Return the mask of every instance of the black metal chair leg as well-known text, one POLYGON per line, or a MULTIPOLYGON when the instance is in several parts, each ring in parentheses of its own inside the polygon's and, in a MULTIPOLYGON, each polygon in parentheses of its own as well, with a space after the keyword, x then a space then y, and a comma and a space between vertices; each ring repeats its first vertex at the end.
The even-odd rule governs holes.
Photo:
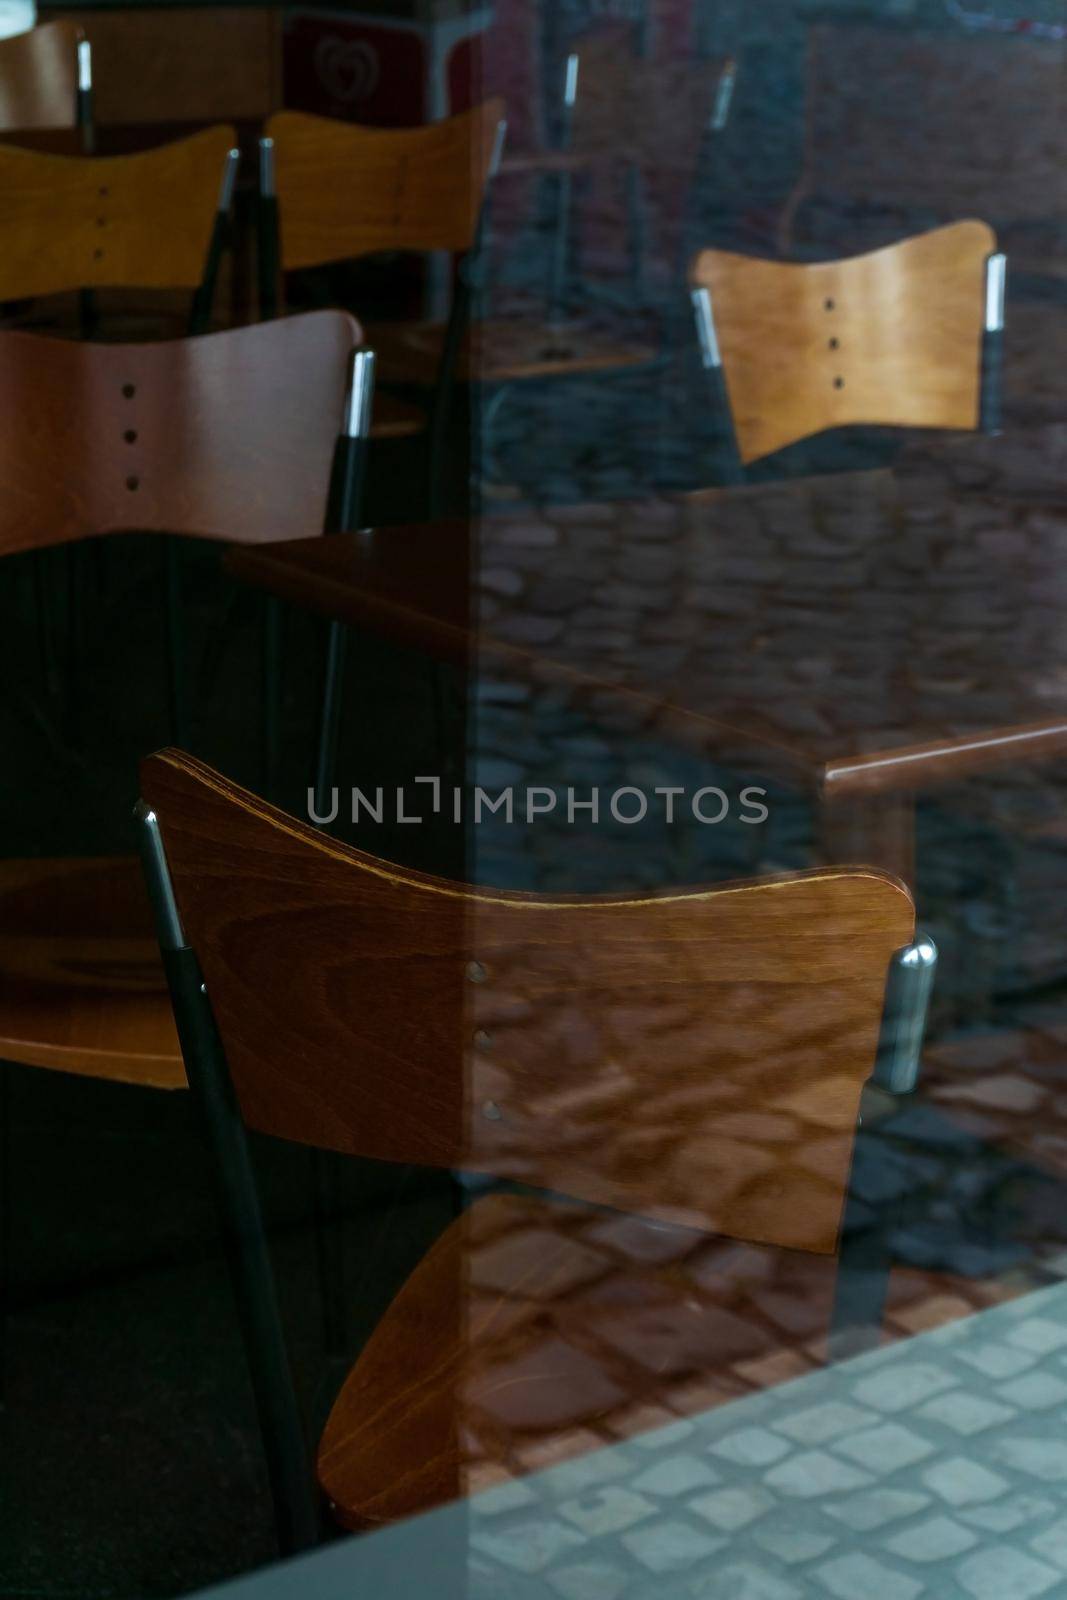
POLYGON ((315 769, 314 790, 314 814, 316 819, 330 814, 332 809, 330 795, 336 773, 343 693, 344 671, 348 645, 347 631, 339 621, 332 621, 328 628, 319 740, 315 769))
POLYGON ((183 749, 188 747, 188 732, 186 636, 183 599, 181 547, 177 540, 168 537, 164 542, 164 576, 167 656, 171 741, 183 749))
POLYGON ((919 931, 913 943, 897 953, 890 962, 875 1068, 862 1093, 843 1227, 829 1342, 829 1359, 837 1361, 877 1347, 880 1340, 892 1261, 888 1242, 894 1223, 891 1206, 875 1216, 853 1190, 857 1166, 864 1164, 879 1140, 878 1125, 893 1114, 901 1098, 914 1092, 921 1068, 922 1045, 937 961, 936 945, 919 931))
POLYGON ((850 1358, 876 1348, 880 1342, 892 1262, 886 1218, 861 1218, 851 1203, 846 1210, 839 1254, 834 1303, 828 1342, 828 1357, 833 1362, 850 1358))
POLYGON ((11 1307, 11 1247, 12 1241, 11 1208, 12 1189, 11 1176, 11 1155, 12 1151, 11 1120, 10 1064, 0 1061, 0 1409, 5 1408, 7 1403, 9 1326, 11 1307))
POLYGON ((317 1267, 319 1283, 323 1346, 328 1358, 336 1362, 347 1358, 348 1337, 345 1284, 345 1255, 343 1245, 342 1210, 339 1197, 340 1175, 334 1153, 314 1148, 311 1153, 317 1267))
POLYGON ((155 815, 141 802, 136 811, 147 885, 195 1112, 200 1118, 209 1149, 226 1253, 257 1406, 273 1500, 279 1549, 283 1557, 312 1547, 320 1538, 320 1511, 287 1347, 249 1146, 202 975, 181 927, 155 815))
POLYGON ((59 674, 55 642, 53 609, 52 605, 50 559, 52 552, 46 549, 37 551, 33 563, 34 592, 41 668, 47 694, 53 698, 58 697, 60 690, 59 674))
POLYGON ((263 752, 265 793, 268 799, 277 802, 280 773, 281 674, 282 638, 282 607, 276 596, 265 596, 263 616, 263 718, 264 748, 263 752))

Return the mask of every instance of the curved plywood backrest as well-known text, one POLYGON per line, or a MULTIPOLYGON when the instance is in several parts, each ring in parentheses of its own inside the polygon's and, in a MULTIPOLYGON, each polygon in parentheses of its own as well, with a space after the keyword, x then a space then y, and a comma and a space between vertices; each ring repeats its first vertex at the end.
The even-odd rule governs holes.
POLYGON ((383 1160, 485 1171, 624 1209, 751 1239, 829 1253, 835 1247, 862 1084, 873 1068, 888 960, 913 937, 914 907, 902 884, 873 870, 837 869, 693 892, 585 899, 473 890, 405 871, 345 846, 272 808, 178 751, 165 751, 142 766, 142 794, 158 818, 185 935, 199 961, 245 1120, 264 1133, 383 1160))
POLYGON ((76 126, 78 74, 77 50, 84 33, 73 21, 56 20, 0 41, 0 134, 35 131, 70 129, 76 126))
POLYGON ((0 299, 18 299, 95 287, 194 289, 201 283, 228 155, 237 138, 231 126, 217 125, 175 142, 131 155, 100 157, 65 156, 0 146, 0 299))
POLYGON ((691 285, 709 290, 740 458, 746 463, 827 428, 850 424, 970 429, 979 426, 986 260, 997 249, 993 231, 983 222, 967 220, 856 258, 808 265, 787 264, 708 249, 698 255, 690 271, 691 285))
POLYGON ((492 100, 470 111, 424 127, 389 129, 364 127, 288 110, 270 117, 264 131, 274 142, 275 184, 279 207, 282 269, 289 270, 386 251, 466 251, 473 242, 504 109, 502 100, 492 100))
POLYGON ((105 533, 136 531, 176 533, 231 542, 263 542, 317 534, 322 530, 333 447, 340 427, 349 354, 362 338, 357 322, 344 312, 324 311, 201 337, 147 344, 89 344, 17 332, 0 332, 0 483, 0 555, 105 533))

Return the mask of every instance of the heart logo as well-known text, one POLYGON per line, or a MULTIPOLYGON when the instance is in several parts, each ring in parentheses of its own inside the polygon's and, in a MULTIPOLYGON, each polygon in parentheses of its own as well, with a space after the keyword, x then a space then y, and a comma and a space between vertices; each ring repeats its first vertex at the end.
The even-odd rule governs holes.
POLYGON ((380 60, 377 50, 365 40, 345 40, 335 35, 326 35, 317 42, 315 53, 315 68, 319 81, 335 100, 346 103, 367 99, 376 90, 380 76, 380 60))

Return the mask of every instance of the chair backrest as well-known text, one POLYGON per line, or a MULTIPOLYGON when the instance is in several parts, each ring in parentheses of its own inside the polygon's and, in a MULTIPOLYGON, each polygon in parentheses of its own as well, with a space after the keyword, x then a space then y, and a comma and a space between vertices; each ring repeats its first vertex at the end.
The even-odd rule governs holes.
POLYGON ((467 251, 474 242, 504 112, 502 101, 494 99, 470 111, 425 126, 403 129, 370 128, 292 111, 279 112, 268 120, 264 132, 273 141, 274 183, 280 222, 280 267, 286 271, 388 251, 467 251))
POLYGON ((79 45, 85 41, 81 28, 72 21, 58 19, 0 41, 0 134, 69 129, 78 126, 79 45))
POLYGON ((89 288, 197 289, 204 278, 217 215, 233 182, 234 129, 220 124, 161 147, 129 155, 105 157, 64 156, 0 146, 0 299, 11 300, 89 288))
POLYGON ((322 310, 280 322, 153 344, 90 344, 19 332, 0 332, 0 483, 0 555, 115 531, 165 532, 233 542, 272 541, 318 533, 322 527, 334 444, 339 435, 349 356, 362 339, 358 324, 346 313, 322 310))
POLYGON ((914 906, 901 883, 872 869, 834 869, 690 892, 585 899, 471 889, 406 871, 339 843, 259 800, 179 751, 152 756, 141 768, 142 794, 158 823, 185 941, 196 956, 245 1123, 270 1135, 382 1160, 488 1172, 591 1201, 752 1240, 828 1253, 836 1246, 862 1085, 874 1068, 889 959, 913 938, 914 906))
POLYGON ((717 341, 739 455, 745 464, 824 429, 850 424, 974 430, 981 421, 983 338, 987 322, 986 271, 997 244, 991 228, 979 221, 965 221, 855 258, 804 265, 758 259, 715 250, 703 250, 692 263, 689 282, 696 292, 707 290, 714 327, 705 337, 705 364, 717 341))
POLYGON ((814 25, 810 32, 806 97, 806 143, 803 173, 786 213, 793 218, 804 199, 818 196, 837 203, 835 248, 851 249, 882 241, 870 238, 870 223, 880 214, 902 231, 981 213, 998 224, 1067 219, 1067 101, 1064 94, 1064 45, 1023 36, 918 33, 911 29, 825 23, 814 25), (869 212, 866 239, 852 237, 865 224, 856 207, 869 212))

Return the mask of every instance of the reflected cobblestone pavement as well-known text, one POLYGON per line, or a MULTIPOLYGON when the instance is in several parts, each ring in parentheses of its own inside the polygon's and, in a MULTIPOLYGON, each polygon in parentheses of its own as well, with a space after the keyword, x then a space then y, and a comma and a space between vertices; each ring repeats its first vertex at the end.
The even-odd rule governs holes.
POLYGON ((1023 1600, 1067 1589, 1067 1542, 1059 1503, 1067 1477, 1067 1286, 1057 1282, 1043 1291, 824 1372, 807 1375, 693 1420, 680 1420, 600 1454, 562 1462, 535 1478, 491 1489, 473 1501, 471 1600, 645 1600, 854 1600, 863 1595, 893 1600, 1023 1600))

